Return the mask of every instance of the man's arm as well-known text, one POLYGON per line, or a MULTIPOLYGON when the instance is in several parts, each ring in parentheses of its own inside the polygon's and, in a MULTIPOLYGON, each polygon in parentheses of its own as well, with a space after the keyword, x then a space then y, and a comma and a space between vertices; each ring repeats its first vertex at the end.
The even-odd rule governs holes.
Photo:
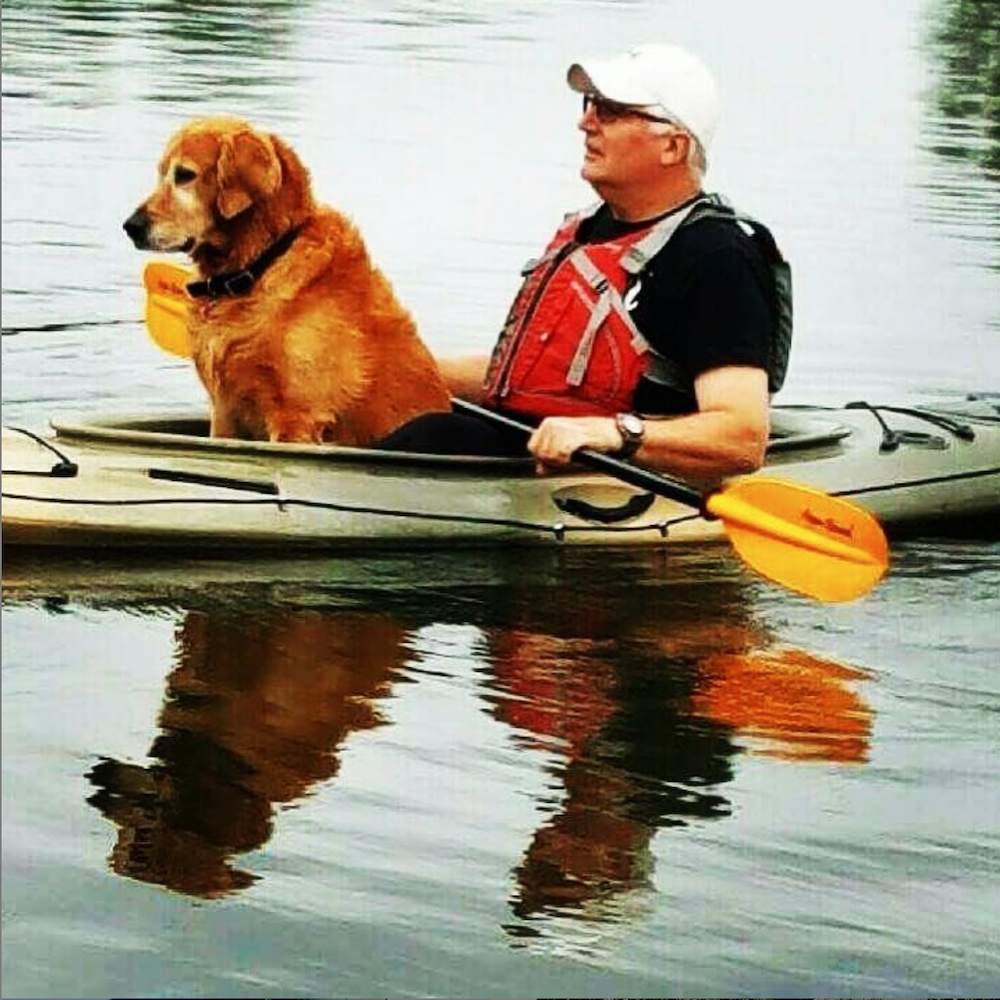
POLYGON ((489 359, 486 355, 475 355, 437 359, 439 369, 452 396, 479 404, 485 400, 484 381, 489 359))
MULTIPOLYGON (((730 476, 756 471, 763 463, 769 432, 769 398, 766 372, 758 367, 728 366, 705 371, 694 381, 698 413, 675 418, 646 420, 643 442, 634 459, 639 463, 707 488, 730 476)), ((612 417, 557 417, 544 419, 529 440, 529 450, 538 461, 540 467, 567 465, 578 448, 585 447, 611 454, 622 448, 623 440, 612 417)))

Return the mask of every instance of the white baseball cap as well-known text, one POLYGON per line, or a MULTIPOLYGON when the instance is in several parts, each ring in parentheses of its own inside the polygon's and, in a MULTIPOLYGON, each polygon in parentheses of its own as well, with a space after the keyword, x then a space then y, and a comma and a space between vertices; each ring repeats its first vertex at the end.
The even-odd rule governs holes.
POLYGON ((679 46, 660 43, 650 43, 634 47, 626 53, 608 58, 596 58, 572 64, 567 73, 567 81, 574 90, 583 93, 595 93, 615 102, 638 106, 676 122, 694 135, 707 153, 718 123, 720 112, 717 87, 711 74, 699 58, 679 46))

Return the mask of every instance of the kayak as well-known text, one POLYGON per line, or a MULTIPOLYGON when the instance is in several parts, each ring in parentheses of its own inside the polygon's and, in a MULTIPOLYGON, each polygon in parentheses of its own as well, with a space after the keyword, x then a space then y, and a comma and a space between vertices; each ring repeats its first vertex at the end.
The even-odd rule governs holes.
MULTIPOLYGON (((3 426, 2 545, 114 549, 313 550, 524 545, 658 545, 721 539, 721 523, 697 508, 626 483, 613 475, 577 469, 546 476, 536 476, 531 459, 423 455, 334 446, 211 439, 204 413, 59 417, 43 432, 3 426)), ((890 535, 988 524, 1000 511, 1000 405, 995 397, 984 396, 903 407, 859 402, 838 407, 774 406, 766 465, 759 475, 793 481, 851 501, 875 514, 890 535)))

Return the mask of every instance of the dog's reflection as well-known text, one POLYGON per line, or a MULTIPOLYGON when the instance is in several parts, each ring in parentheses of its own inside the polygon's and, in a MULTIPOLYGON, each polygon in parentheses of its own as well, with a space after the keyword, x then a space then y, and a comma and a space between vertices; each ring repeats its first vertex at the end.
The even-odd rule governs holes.
MULTIPOLYGON (((602 921, 623 919, 640 891, 649 886, 652 867, 651 841, 657 829, 727 816, 732 810, 721 789, 732 777, 737 752, 762 753, 790 760, 859 763, 867 758, 873 715, 856 690, 864 672, 798 650, 768 647, 764 633, 732 612, 707 613, 704 605, 655 610, 639 602, 643 614, 621 616, 613 605, 584 609, 586 638, 574 628, 500 631, 494 635, 495 689, 492 698, 494 715, 515 728, 522 743, 547 753, 553 781, 541 807, 545 816, 516 868, 511 907, 517 917, 528 919, 543 913, 558 913, 602 921)), ((509 930, 524 935, 527 925, 514 925, 509 930)))
POLYGON ((217 897, 249 885, 254 876, 231 865, 232 857, 264 844, 270 836, 275 807, 302 797, 316 783, 335 775, 339 766, 338 750, 349 733, 380 724, 376 700, 388 693, 393 674, 404 658, 403 628, 391 618, 370 612, 340 611, 334 614, 297 609, 258 611, 253 615, 189 612, 179 631, 176 667, 168 677, 165 703, 159 721, 162 731, 149 751, 154 763, 144 767, 104 758, 88 774, 98 791, 88 799, 119 827, 110 865, 117 873, 195 896, 217 897))
POLYGON ((97 789, 90 799, 118 828, 110 865, 120 874, 194 896, 219 897, 248 886, 255 877, 233 864, 233 859, 268 842, 277 808, 299 799, 338 772, 340 750, 351 733, 380 724, 378 705, 412 655, 407 640, 421 624, 452 619, 480 629, 486 661, 481 694, 498 720, 550 770, 549 786, 538 800, 539 824, 513 871, 512 910, 520 919, 553 912, 598 920, 623 920, 634 893, 650 885, 653 837, 658 829, 726 817, 732 809, 725 793, 739 753, 761 753, 796 761, 863 762, 868 754, 872 714, 857 691, 863 672, 801 651, 772 646, 765 631, 747 615, 745 595, 718 585, 703 589, 658 588, 638 597, 633 588, 577 587, 571 597, 522 584, 513 599, 490 593, 451 608, 445 603, 397 618, 367 609, 263 607, 255 603, 253 612, 189 611, 179 630, 176 655, 148 767, 104 759, 88 775, 97 789))

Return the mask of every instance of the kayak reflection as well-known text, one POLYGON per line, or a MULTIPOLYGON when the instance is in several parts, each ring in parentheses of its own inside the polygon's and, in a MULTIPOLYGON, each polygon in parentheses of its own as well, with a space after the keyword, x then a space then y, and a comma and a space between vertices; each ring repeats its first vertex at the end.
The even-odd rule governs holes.
POLYGON ((154 762, 146 767, 103 758, 87 776, 98 789, 88 800, 119 827, 109 864, 116 873, 199 897, 221 896, 249 885, 255 876, 231 865, 230 858, 263 845, 271 835, 275 807, 301 798, 313 785, 335 776, 339 766, 338 749, 351 732, 376 727, 381 721, 375 701, 388 692, 394 670, 403 662, 402 629, 393 619, 376 613, 347 611, 333 615, 302 609, 272 609, 253 615, 189 611, 178 634, 177 665, 167 679, 165 702, 159 721, 162 731, 149 750, 154 762))
MULTIPOLYGON (((864 763, 869 751, 872 713, 855 689, 864 672, 799 650, 769 647, 762 631, 744 618, 745 601, 722 602, 713 613, 701 601, 657 603, 655 611, 635 595, 629 602, 594 601, 565 616, 560 628, 511 630, 495 633, 493 715, 514 728, 525 746, 547 754, 552 783, 542 807, 545 817, 515 870, 515 887, 509 902, 515 917, 526 919, 546 913, 561 913, 599 920, 618 920, 652 878, 651 840, 658 829, 728 816, 732 808, 719 789, 733 777, 733 757, 739 752, 760 753, 797 761, 816 760, 846 764, 864 763)), ((511 933, 531 936, 524 924, 508 927, 511 933)), ((724 589, 712 588, 713 599, 724 589)))
MULTIPOLYGON (((859 693, 864 672, 796 649, 776 645, 754 616, 752 595, 744 583, 714 564, 701 580, 679 567, 627 563, 609 577, 590 555, 582 564, 515 563, 508 578, 473 579, 466 562, 454 588, 443 572, 430 597, 414 590, 401 568, 399 590, 350 588, 351 607, 336 583, 304 580, 286 593, 308 597, 308 606, 268 602, 252 587, 207 598, 201 583, 177 631, 175 659, 146 766, 104 758, 88 774, 95 789, 89 800, 118 828, 109 863, 118 874, 201 898, 225 896, 251 885, 255 877, 232 860, 267 843, 277 811, 334 778, 350 734, 382 725, 379 705, 412 670, 413 636, 425 626, 452 622, 475 630, 477 651, 455 668, 479 671, 475 690, 493 716, 547 773, 547 788, 536 800, 539 822, 520 858, 510 856, 514 887, 508 905, 520 921, 551 912, 602 920, 625 919, 622 907, 652 882, 652 841, 657 830, 728 817, 732 808, 725 794, 739 753, 760 753, 795 761, 861 764, 868 756, 873 715, 859 693)), ((163 600, 160 580, 148 584, 153 607, 163 600)), ((526 922, 511 933, 532 933, 526 922)))

